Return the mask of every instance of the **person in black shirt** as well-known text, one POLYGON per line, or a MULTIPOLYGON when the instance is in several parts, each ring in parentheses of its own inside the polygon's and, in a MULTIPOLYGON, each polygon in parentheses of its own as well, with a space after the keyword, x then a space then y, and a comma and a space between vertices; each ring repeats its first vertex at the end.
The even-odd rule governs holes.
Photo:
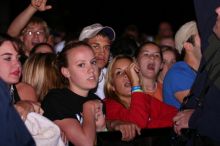
POLYGON ((201 38, 202 48, 202 60, 200 64, 197 77, 191 90, 191 94, 186 98, 186 103, 182 107, 183 111, 179 112, 174 118, 175 126, 175 131, 179 134, 181 134, 181 129, 186 128, 190 128, 196 130, 198 134, 202 136, 203 141, 207 141, 211 145, 220 145, 220 113, 219 115, 220 107, 220 79, 219 81, 220 73, 220 59, 219 61, 220 53, 220 31, 219 27, 220 23, 220 1, 218 0, 209 1, 203 0, 194 0, 194 2, 198 24, 198 26, 201 38), (217 19, 215 18, 217 13, 217 19))
POLYGON ((96 63, 95 55, 90 46, 85 43, 81 42, 72 42, 74 43, 67 44, 59 55, 57 59, 58 65, 62 75, 63 79, 66 84, 66 88, 60 89, 54 89, 48 92, 44 99, 42 103, 42 107, 44 111, 44 116, 45 116, 56 123, 64 133, 68 141, 70 142, 69 145, 75 145, 79 146, 92 145, 95 143, 96 137, 96 131, 100 131, 105 129, 105 118, 102 109, 103 104, 95 94, 88 92, 97 86, 98 80, 98 67, 96 63))

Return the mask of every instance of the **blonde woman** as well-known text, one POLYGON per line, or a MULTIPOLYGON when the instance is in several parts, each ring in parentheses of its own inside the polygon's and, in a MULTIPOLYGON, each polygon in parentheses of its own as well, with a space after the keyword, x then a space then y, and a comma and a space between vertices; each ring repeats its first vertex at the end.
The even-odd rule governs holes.
POLYGON ((149 95, 144 93, 141 88, 139 78, 139 69, 131 57, 119 55, 115 57, 109 65, 105 84, 105 93, 106 97, 105 101, 106 107, 106 120, 119 120, 124 121, 131 122, 137 125, 141 128, 150 128, 169 127, 173 125, 172 118, 176 114, 177 110, 171 106, 167 105, 160 101, 149 95))
POLYGON ((57 69, 55 61, 56 57, 56 55, 51 53, 39 53, 31 55, 25 63, 23 67, 23 76, 22 81, 27 83, 33 86, 34 87, 37 94, 38 99, 40 102, 44 99, 43 98, 47 93, 50 89, 54 88, 58 88, 63 87, 63 86, 59 72, 57 69))

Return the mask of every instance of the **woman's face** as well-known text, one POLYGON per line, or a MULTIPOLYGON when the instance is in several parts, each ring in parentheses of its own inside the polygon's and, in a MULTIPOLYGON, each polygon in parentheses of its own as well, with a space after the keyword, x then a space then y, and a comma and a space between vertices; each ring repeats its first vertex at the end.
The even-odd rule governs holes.
POLYGON ((148 44, 144 46, 143 47, 140 52, 137 59, 138 64, 140 68, 140 71, 143 77, 145 78, 152 79, 156 79, 157 75, 159 71, 162 67, 162 60, 160 52, 160 48, 153 44, 148 44))
POLYGON ((98 66, 97 66, 95 57, 94 53, 91 48, 89 48, 86 46, 79 46, 79 47, 69 50, 67 55, 68 67, 63 67, 62 70, 63 75, 67 78, 68 78, 70 84, 70 88, 74 90, 74 92, 79 94, 81 93, 85 93, 92 89, 96 87, 98 82, 98 66))
POLYGON ((131 84, 129 79, 128 78, 128 77, 125 72, 126 68, 132 63, 129 59, 127 59, 123 58, 125 59, 120 59, 116 61, 114 65, 112 67, 112 72, 113 86, 112 84, 113 88, 113 92, 114 90, 118 96, 121 97, 130 97, 131 95, 131 84))
POLYGON ((13 84, 19 82, 19 81, 21 74, 21 65, 19 59, 20 55, 19 54, 16 50, 13 45, 10 41, 4 41, 0 47, 0 67, 1 65, 0 74, 0 78, 5 81, 5 82, 9 84, 13 84))

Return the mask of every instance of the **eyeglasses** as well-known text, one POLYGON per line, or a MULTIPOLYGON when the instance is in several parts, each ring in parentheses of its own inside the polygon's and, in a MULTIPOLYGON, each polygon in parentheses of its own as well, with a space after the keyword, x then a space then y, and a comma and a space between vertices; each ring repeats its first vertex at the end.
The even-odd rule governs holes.
POLYGON ((45 35, 45 31, 27 31, 23 33, 26 35, 31 36, 35 35, 40 36, 45 35))

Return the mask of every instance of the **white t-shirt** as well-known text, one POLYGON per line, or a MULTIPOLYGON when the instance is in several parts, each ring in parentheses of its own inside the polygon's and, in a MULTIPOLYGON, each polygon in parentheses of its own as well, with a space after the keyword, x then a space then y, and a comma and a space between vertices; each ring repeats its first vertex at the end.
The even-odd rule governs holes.
POLYGON ((96 95, 100 97, 100 99, 104 100, 103 99, 105 98, 104 91, 105 75, 106 77, 107 68, 103 68, 101 71, 99 78, 99 81, 96 92, 95 93, 96 95))
POLYGON ((58 44, 56 44, 54 48, 55 52, 56 53, 61 52, 63 49, 65 45, 65 41, 63 41, 59 42, 58 44))

